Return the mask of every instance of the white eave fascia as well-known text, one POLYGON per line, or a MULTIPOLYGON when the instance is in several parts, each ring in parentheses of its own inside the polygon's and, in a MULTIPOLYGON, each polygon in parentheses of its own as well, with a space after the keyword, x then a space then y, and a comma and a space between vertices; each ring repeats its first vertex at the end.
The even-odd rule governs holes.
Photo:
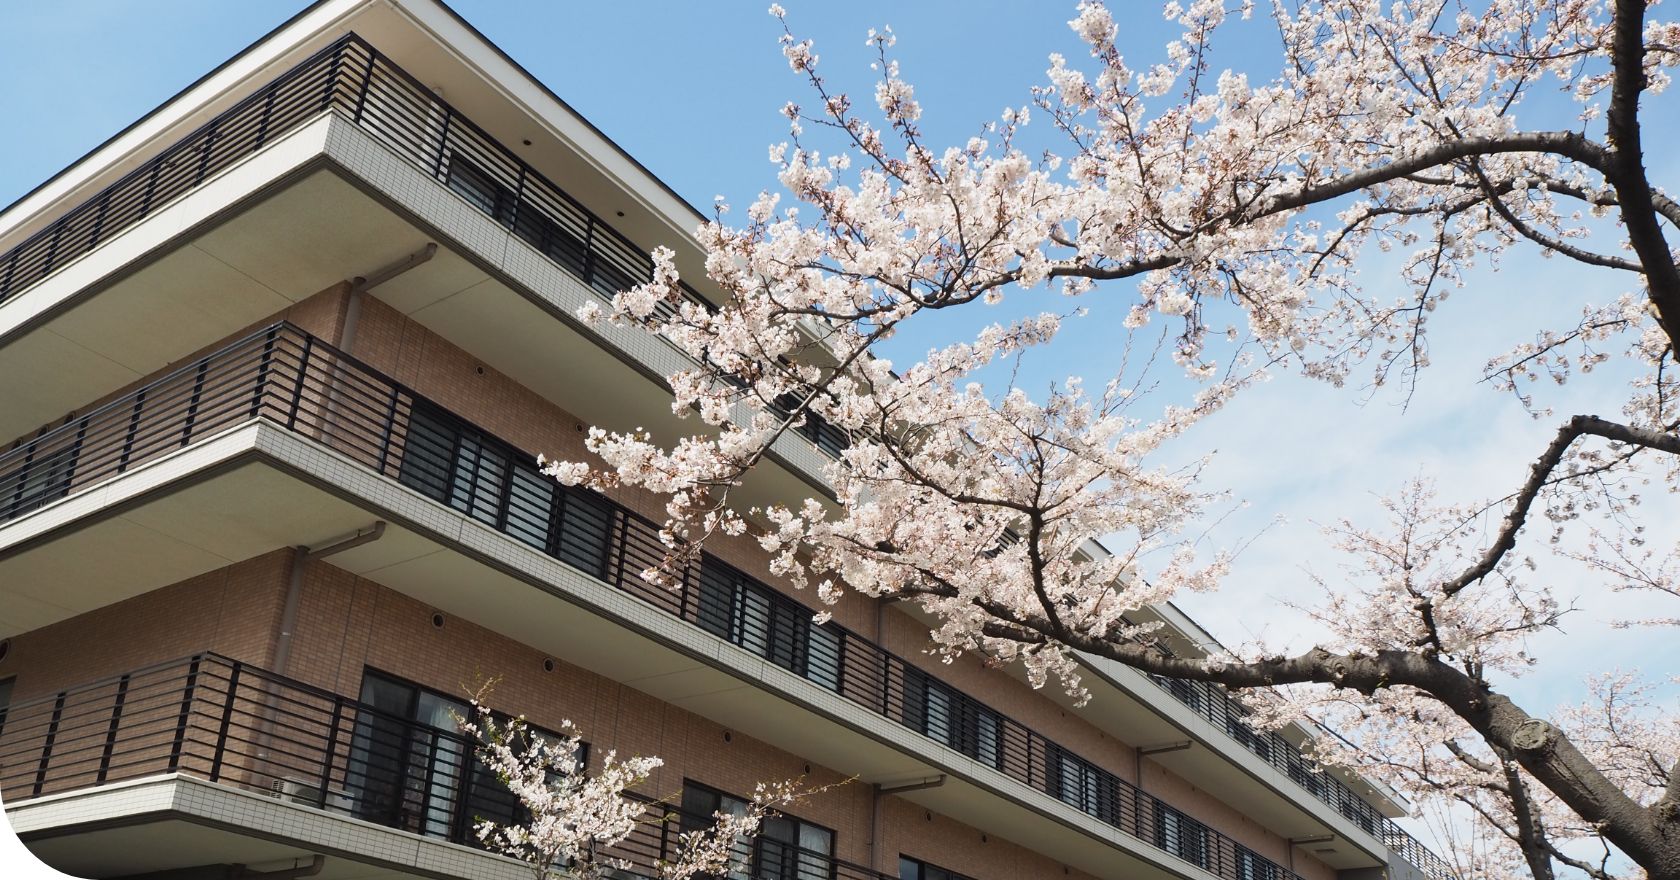
POLYGON ((444 3, 433 0, 387 0, 397 9, 496 89, 534 119, 545 123, 553 136, 592 164, 602 175, 616 183, 692 243, 692 226, 709 218, 689 203, 626 151, 444 3))
POLYGON ((346 20, 378 0, 319 0, 144 116, 0 212, 0 249, 7 248, 63 213, 62 209, 82 202, 102 186, 176 141, 202 121, 194 118, 253 81, 265 82, 274 76, 276 67, 283 68, 301 59, 303 48, 320 35, 343 30, 346 20))
POLYGON ((0 249, 4 249, 55 219, 64 207, 81 203, 109 182, 176 141, 229 102, 227 98, 265 82, 333 39, 357 28, 355 18, 372 11, 391 12, 481 80, 669 230, 669 240, 689 249, 693 266, 700 265, 700 250, 692 231, 708 218, 447 6, 437 0, 319 0, 8 207, 0 209, 0 249))

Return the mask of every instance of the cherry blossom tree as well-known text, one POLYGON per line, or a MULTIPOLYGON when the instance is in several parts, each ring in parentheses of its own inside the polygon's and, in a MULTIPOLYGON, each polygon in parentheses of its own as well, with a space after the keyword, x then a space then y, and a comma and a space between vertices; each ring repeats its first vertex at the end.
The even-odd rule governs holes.
MULTIPOLYGON (((932 650, 1022 664, 1031 682, 1080 692, 1081 657, 1104 657, 1156 675, 1215 682, 1247 694, 1262 725, 1321 719, 1349 736, 1318 744, 1320 759, 1351 765, 1416 796, 1445 798, 1477 817, 1478 837, 1454 855, 1468 875, 1680 878, 1680 729, 1642 682, 1600 677, 1591 703, 1562 713, 1517 704, 1507 685, 1533 663, 1528 641, 1568 612, 1534 557, 1555 552, 1582 562, 1601 579, 1584 589, 1644 591, 1656 602, 1680 593, 1676 548, 1648 546, 1637 498, 1647 481, 1672 492, 1680 481, 1675 345, 1680 338, 1680 271, 1672 243, 1680 208, 1649 176, 1644 121, 1675 110, 1661 101, 1680 53, 1680 27, 1645 0, 1279 0, 1261 14, 1280 46, 1275 71, 1215 70, 1216 43, 1255 15, 1250 2, 1167 3, 1165 15, 1183 31, 1154 64, 1123 58, 1112 13, 1086 0, 1070 22, 1084 57, 1050 56, 1046 82, 963 144, 931 144, 914 87, 900 75, 891 30, 870 33, 878 74, 872 101, 856 103, 821 74, 815 46, 785 27, 781 50, 811 97, 785 107, 791 138, 770 151, 779 176, 734 226, 724 211, 697 232, 726 303, 713 309, 685 294, 669 250, 656 251, 654 278, 581 317, 642 326, 682 348, 698 366, 669 376, 676 411, 705 423, 684 439, 592 430, 587 444, 600 463, 548 463, 562 482, 638 486, 667 495, 669 562, 682 563, 714 532, 756 534, 782 576, 831 605, 846 591, 916 603, 933 619, 932 650), (1429 363, 1429 323, 1474 267, 1543 257, 1585 264, 1628 293, 1582 307, 1580 320, 1490 353, 1486 377, 1557 429, 1521 482, 1499 497, 1438 502, 1427 485, 1399 487, 1386 524, 1338 523, 1328 531, 1354 565, 1310 614, 1329 635, 1309 651, 1287 654, 1258 645, 1209 658, 1172 657, 1131 612, 1221 583, 1230 558, 1199 554, 1185 532, 1218 494, 1191 468, 1161 465, 1161 449, 1269 373, 1288 370, 1336 384, 1409 385, 1429 363), (1128 297, 1127 369, 1089 385, 1075 378, 1043 390, 981 382, 1054 345, 1067 312, 1092 297, 1128 297), (845 430, 851 444, 826 471, 835 494, 762 510, 737 510, 731 494, 783 435, 816 418, 845 430), (882 344, 948 310, 1053 296, 1059 305, 935 347, 913 364, 890 363, 882 344), (1543 382, 1566 382, 1610 363, 1632 376, 1603 413, 1557 417, 1546 406, 1543 382), (1136 370, 1162 353, 1195 382, 1193 395, 1159 405, 1136 370), (1362 266, 1399 259, 1399 271, 1368 279, 1362 266)), ((1628 626, 1672 626, 1672 608, 1628 626)))
POLYGON ((662 826, 682 819, 659 801, 633 794, 663 762, 655 757, 618 758, 615 751, 607 751, 594 771, 585 765, 582 734, 567 720, 556 738, 533 731, 521 717, 500 722, 484 704, 482 690, 471 702, 472 717, 456 718, 458 728, 477 742, 476 755, 508 789, 527 816, 508 824, 478 818, 473 832, 488 849, 520 860, 531 868, 535 880, 559 877, 596 880, 651 870, 661 880, 684 880, 746 870, 750 849, 742 844, 756 835, 765 817, 812 794, 791 782, 760 784, 743 812, 716 814, 710 826, 684 830, 668 836, 676 842, 670 853, 662 853, 649 865, 637 865, 623 846, 640 828, 651 827, 656 840, 668 837, 662 826))

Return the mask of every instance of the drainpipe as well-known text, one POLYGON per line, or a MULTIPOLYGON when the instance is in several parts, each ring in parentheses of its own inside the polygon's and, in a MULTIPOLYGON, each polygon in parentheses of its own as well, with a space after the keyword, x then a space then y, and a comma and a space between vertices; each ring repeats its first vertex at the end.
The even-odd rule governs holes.
POLYGON ((308 866, 268 871, 255 871, 242 864, 233 864, 230 873, 232 880, 291 880, 318 875, 322 871, 325 861, 325 855, 315 854, 308 866))
POLYGON ((352 279, 344 323, 342 327, 338 347, 349 355, 352 351, 363 300, 367 292, 432 259, 439 246, 434 242, 429 242, 423 248, 377 270, 367 276, 358 276, 352 279))
MULTIPOLYGON (((280 627, 270 667, 274 677, 262 676, 260 688, 264 706, 256 738, 256 757, 259 762, 266 762, 270 753, 278 711, 279 678, 286 676, 293 635, 296 625, 305 571, 308 562, 325 557, 378 540, 383 534, 386 526, 385 521, 376 521, 369 526, 315 550, 302 546, 295 548, 290 568, 288 587, 283 606, 280 627)), ((283 871, 248 875, 276 880, 288 880, 283 871)), ((309 876, 319 871, 318 865, 314 871, 289 876, 309 876)))
POLYGON ((871 868, 878 873, 890 875, 897 872, 896 863, 891 869, 883 863, 889 856, 881 852, 883 825, 881 810, 882 801, 885 796, 942 787, 948 779, 944 773, 901 784, 883 786, 879 783, 872 785, 871 843, 871 868))
POLYGON ((1193 747, 1192 741, 1187 740, 1134 747, 1135 779, 1135 785, 1138 791, 1147 793, 1145 787, 1142 774, 1144 757, 1164 753, 1187 750, 1193 747))
MULTIPOLYGON (((352 356, 363 302, 368 291, 432 259, 439 246, 434 242, 429 242, 425 247, 377 270, 367 276, 356 276, 350 280, 351 287, 347 299, 344 318, 336 345, 337 349, 345 355, 352 356)), ((325 385, 325 413, 320 429, 320 439, 330 443, 336 431, 342 406, 340 385, 346 369, 336 356, 329 359, 328 374, 325 385)))
POLYGON ((286 675, 293 634, 296 625, 305 571, 308 563, 378 540, 384 533, 386 525, 385 521, 375 521, 372 525, 315 550, 302 546, 296 548, 290 568, 290 575, 272 665, 274 674, 282 676, 286 675))
POLYGON ((882 865, 881 842, 882 828, 881 805, 883 795, 879 784, 872 784, 870 839, 871 869, 879 873, 884 871, 882 865))
POLYGON ((935 776, 908 783, 884 787, 877 786, 877 790, 882 794, 896 794, 942 787, 945 783, 947 778, 945 774, 939 774, 935 776))

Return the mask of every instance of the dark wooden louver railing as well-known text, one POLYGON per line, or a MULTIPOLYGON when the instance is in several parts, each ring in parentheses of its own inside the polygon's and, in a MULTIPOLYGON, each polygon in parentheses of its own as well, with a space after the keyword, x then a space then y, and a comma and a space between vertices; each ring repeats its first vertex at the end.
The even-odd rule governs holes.
MULTIPOLYGON (((376 824, 475 846, 478 821, 519 822, 527 815, 511 792, 475 756, 474 742, 454 730, 433 726, 213 653, 202 653, 11 705, 0 741, 0 790, 7 802, 174 772, 270 795, 281 801, 328 810, 376 824)), ((776 840, 743 841, 738 854, 756 880, 805 880, 806 874, 782 870, 792 864, 814 872, 809 880, 893 880, 888 875, 776 840)), ((712 818, 684 814, 679 807, 636 796, 649 804, 648 821, 605 855, 628 862, 637 876, 657 877, 656 864, 677 857, 681 832, 710 823, 712 818)))
MULTIPOLYGON (((392 153, 419 168, 605 298, 653 277, 649 249, 636 245, 354 33, 348 34, 275 79, 0 256, 0 305, 204 183, 209 178, 327 112, 354 123, 392 153)), ((848 445, 847 435, 813 412, 796 431, 828 455, 835 456, 848 445)), ((708 309, 716 308, 684 284, 685 298, 708 309)), ((662 302, 656 312, 665 319, 675 314, 674 306, 662 302)))
POLYGON ((288 323, 263 328, 0 456, 0 487, 11 487, 10 505, 0 509, 0 520, 9 519, 230 428, 259 419, 284 426, 408 487, 907 728, 923 734, 1145 842, 1178 855, 1227 880, 1288 880, 1295 875, 1077 754, 843 626, 813 623, 814 610, 708 554, 678 574, 676 588, 657 587, 641 576, 665 556, 657 523, 591 491, 561 486, 537 471, 534 457, 288 323))

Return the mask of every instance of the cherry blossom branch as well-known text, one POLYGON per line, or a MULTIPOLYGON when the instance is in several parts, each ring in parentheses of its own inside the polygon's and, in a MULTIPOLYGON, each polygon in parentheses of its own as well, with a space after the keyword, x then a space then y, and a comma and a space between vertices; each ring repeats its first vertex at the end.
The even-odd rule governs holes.
POLYGON ((1644 169, 1639 103, 1647 82, 1644 31, 1646 0, 1616 0, 1613 13, 1612 65, 1613 77, 1612 96, 1607 116, 1609 137, 1612 147, 1607 163, 1600 169, 1612 183, 1617 193, 1628 238, 1645 269, 1648 296, 1672 345, 1680 345, 1680 272, 1658 221, 1651 193, 1653 188, 1644 169))
POLYGON ((1578 415, 1562 426, 1537 461, 1531 466, 1528 478, 1515 495, 1494 541, 1478 562, 1440 587, 1441 595, 1449 597, 1487 576, 1513 547, 1535 500, 1544 488, 1553 481, 1552 475, 1575 440, 1583 436, 1599 436, 1619 443, 1680 455, 1680 436, 1606 421, 1596 416, 1578 415))

